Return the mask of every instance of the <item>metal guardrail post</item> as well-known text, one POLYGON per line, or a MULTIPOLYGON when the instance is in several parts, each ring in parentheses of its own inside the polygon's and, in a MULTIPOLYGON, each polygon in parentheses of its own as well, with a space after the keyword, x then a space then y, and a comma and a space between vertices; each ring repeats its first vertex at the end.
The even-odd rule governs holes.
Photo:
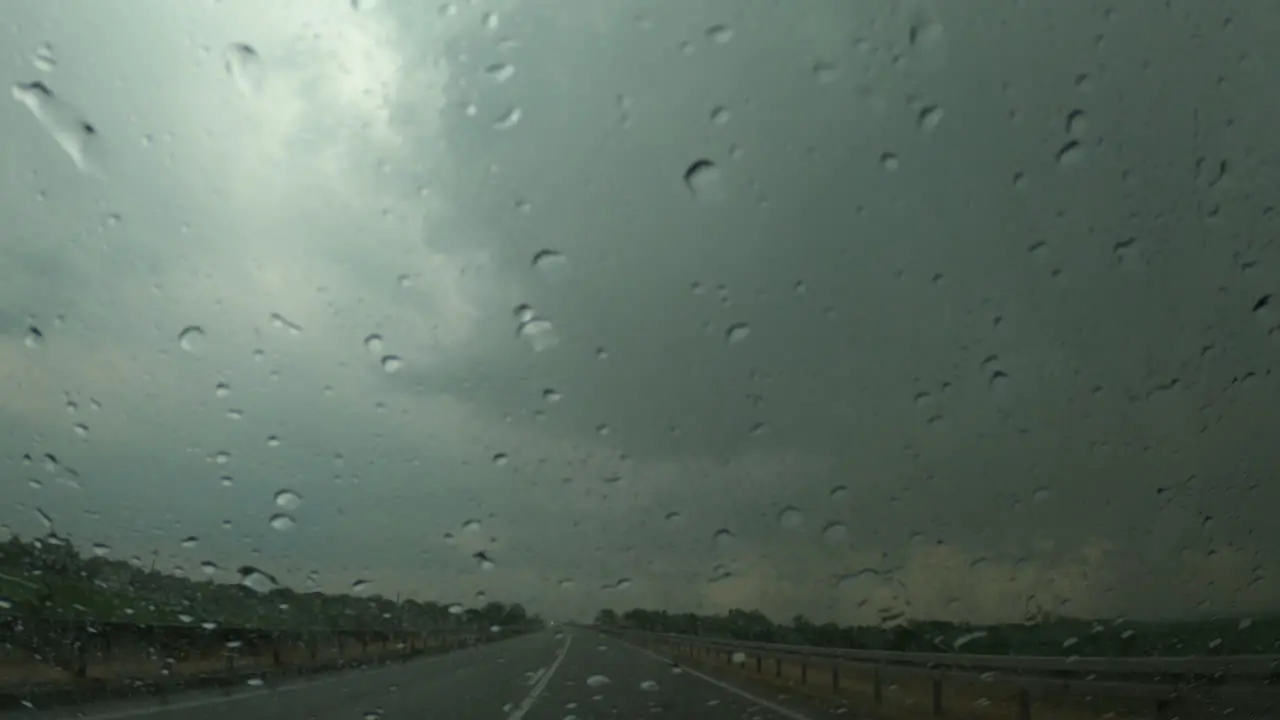
POLYGON ((800 671, 801 669, 801 685, 807 685, 808 675, 808 665, 807 658, 802 657, 801 660, 800 671))
POLYGON ((1025 687, 1019 689, 1019 696, 1018 701, 1019 705, 1018 714, 1018 720, 1031 720, 1031 702, 1030 691, 1025 687))
POLYGON ((935 675, 932 680, 932 710, 933 716, 938 717, 943 716, 942 675, 935 675))
POLYGON ((781 679, 782 675, 782 660, 780 656, 775 656, 775 678, 781 679))
POLYGON ((834 661, 831 667, 831 671, 832 691, 838 693, 840 689, 840 684, 839 661, 834 661))
POLYGON ((873 670, 873 703, 878 706, 883 703, 883 683, 880 665, 873 670))
POLYGON ((757 674, 762 674, 762 669, 763 655, 757 654, 755 659, 756 671, 757 674))

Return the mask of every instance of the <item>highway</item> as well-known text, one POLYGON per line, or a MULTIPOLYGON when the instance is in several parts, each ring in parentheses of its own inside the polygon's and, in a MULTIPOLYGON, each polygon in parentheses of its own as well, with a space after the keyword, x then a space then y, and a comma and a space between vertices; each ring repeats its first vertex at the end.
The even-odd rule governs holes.
POLYGON ((703 720, 811 720, 829 714, 794 698, 779 700, 776 691, 732 684, 687 668, 680 668, 644 650, 581 628, 559 632, 545 631, 507 641, 381 667, 354 670, 254 687, 247 686, 230 694, 220 691, 196 692, 159 700, 110 701, 92 705, 45 710, 39 708, 10 711, 0 717, 33 720, 124 720, 132 717, 159 720, 274 720, 281 717, 302 720, 472 720, 579 720, 653 717, 696 718, 703 720))

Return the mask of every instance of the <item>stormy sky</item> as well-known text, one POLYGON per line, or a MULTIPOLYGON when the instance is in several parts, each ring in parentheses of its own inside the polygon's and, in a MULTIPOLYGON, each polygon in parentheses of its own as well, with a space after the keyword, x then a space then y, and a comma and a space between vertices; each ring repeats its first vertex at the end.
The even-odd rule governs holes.
POLYGON ((5 6, 0 61, 11 88, 0 121, 0 524, 24 538, 54 530, 84 546, 202 577, 201 562, 216 562, 222 582, 250 563, 295 586, 341 591, 364 579, 379 593, 445 601, 517 600, 553 618, 590 617, 600 606, 719 611, 736 606, 862 623, 883 612, 984 621, 1023 618, 1029 610, 1136 617, 1260 612, 1280 601, 1275 367, 1280 337, 1274 192, 1280 176, 1270 94, 1280 82, 1279 7, 1258 3, 628 2, 120 1, 5 6))

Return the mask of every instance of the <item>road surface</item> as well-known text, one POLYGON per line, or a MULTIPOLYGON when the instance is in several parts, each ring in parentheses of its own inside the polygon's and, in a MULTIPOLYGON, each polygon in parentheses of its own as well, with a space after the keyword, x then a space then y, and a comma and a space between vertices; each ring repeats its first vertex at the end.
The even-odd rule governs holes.
POLYGON ((794 699, 779 700, 775 690, 730 684, 688 668, 678 668, 649 652, 587 630, 572 629, 559 633, 547 631, 499 643, 377 668, 355 670, 237 690, 230 695, 217 691, 174 696, 163 704, 155 700, 104 703, 63 709, 30 709, 5 712, 0 717, 30 720, 125 720, 136 717, 151 720, 398 720, 578 720, 658 717, 709 720, 814 720, 829 714, 794 699))

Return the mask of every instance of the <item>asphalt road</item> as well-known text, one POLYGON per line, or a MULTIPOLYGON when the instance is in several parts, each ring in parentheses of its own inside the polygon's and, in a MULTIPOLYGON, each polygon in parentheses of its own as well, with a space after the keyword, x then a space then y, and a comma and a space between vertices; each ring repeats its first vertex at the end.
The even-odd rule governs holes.
POLYGON ((547 631, 499 643, 383 667, 349 671, 271 686, 242 688, 229 695, 216 691, 175 696, 163 704, 154 700, 106 703, 53 710, 28 709, 4 713, 0 717, 33 720, 124 720, 131 717, 152 720, 408 720, 575 720, 660 717, 708 720, 809 720, 826 714, 796 705, 796 700, 779 701, 770 690, 732 685, 690 669, 679 668, 648 652, 587 630, 573 629, 558 633, 547 631))

